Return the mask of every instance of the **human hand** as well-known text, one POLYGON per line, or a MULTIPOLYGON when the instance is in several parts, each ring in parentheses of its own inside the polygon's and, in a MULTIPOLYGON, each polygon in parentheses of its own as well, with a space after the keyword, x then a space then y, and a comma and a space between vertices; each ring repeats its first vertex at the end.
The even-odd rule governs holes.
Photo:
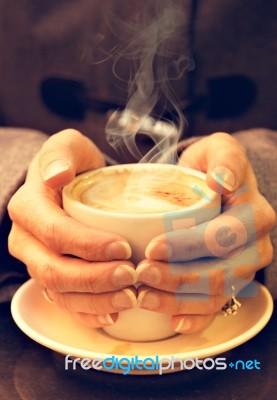
POLYGON ((113 324, 119 311, 133 307, 136 303, 136 296, 128 286, 133 285, 137 279, 134 265, 128 260, 131 255, 131 249, 126 240, 118 235, 111 233, 92 229, 82 225, 67 215, 62 208, 62 187, 72 181, 76 173, 104 166, 104 158, 96 146, 87 138, 75 130, 68 129, 50 137, 45 143, 34 158, 30 165, 25 183, 15 194, 11 199, 8 206, 8 211, 13 223, 9 238, 9 250, 12 255, 26 264, 29 273, 41 286, 55 303, 64 309, 69 310, 76 319, 91 327, 96 327, 113 324))
POLYGON ((222 194, 222 214, 207 223, 199 225, 192 229, 168 232, 153 239, 146 249, 146 259, 141 262, 137 269, 138 279, 144 284, 139 290, 138 303, 140 307, 172 315, 172 325, 175 330, 182 333, 191 333, 202 329, 210 323, 214 316, 230 298, 232 285, 238 291, 254 278, 256 271, 268 265, 272 260, 273 252, 269 234, 276 220, 274 211, 259 191, 254 173, 244 150, 240 143, 231 136, 223 133, 216 133, 193 144, 184 151, 180 158, 180 164, 205 172, 209 187, 222 194))

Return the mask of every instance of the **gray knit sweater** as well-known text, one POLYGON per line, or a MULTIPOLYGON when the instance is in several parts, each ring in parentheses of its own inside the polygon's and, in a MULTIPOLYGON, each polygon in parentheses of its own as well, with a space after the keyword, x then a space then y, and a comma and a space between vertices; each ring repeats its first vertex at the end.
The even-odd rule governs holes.
MULTIPOLYGON (((47 135, 37 131, 24 129, 10 128, 0 128, 0 147, 1 151, 0 166, 0 222, 6 212, 6 207, 10 198, 24 180, 25 174, 31 159, 41 146, 43 142, 47 139, 47 135)), ((261 192, 268 200, 277 212, 277 182, 276 178, 277 164, 276 153, 277 155, 277 132, 263 129, 253 129, 234 133, 234 135, 245 147, 256 174, 261 192)), ((266 284, 275 298, 277 298, 277 258, 276 253, 273 262, 265 269, 266 284)), ((271 234, 273 245, 276 250, 277 244, 277 228, 275 227, 271 234)), ((5 266, 0 265, 0 285, 1 283, 1 271, 5 270, 5 266)), ((190 145, 190 138, 186 143, 190 145)), ((1 249, 0 251, 0 261, 1 259, 1 249)))

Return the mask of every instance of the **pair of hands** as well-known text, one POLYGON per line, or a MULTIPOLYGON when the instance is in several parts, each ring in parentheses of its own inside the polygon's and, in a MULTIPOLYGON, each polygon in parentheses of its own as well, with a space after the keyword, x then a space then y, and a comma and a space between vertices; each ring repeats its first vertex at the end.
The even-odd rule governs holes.
POLYGON ((75 319, 91 327, 98 327, 114 324, 120 311, 136 306, 172 315, 172 326, 177 332, 192 333, 205 327, 231 296, 227 289, 235 280, 237 290, 253 279, 256 271, 270 263, 273 256, 269 233, 275 223, 275 213, 264 197, 259 192, 255 176, 242 146, 232 137, 223 133, 216 133, 197 142, 186 149, 180 157, 180 163, 207 173, 207 183, 214 190, 222 194, 223 213, 213 220, 191 229, 168 233, 152 240, 146 250, 146 257, 137 267, 129 261, 131 252, 130 246, 124 238, 109 232, 95 230, 84 226, 68 216, 62 208, 61 194, 63 186, 72 181, 77 173, 104 166, 104 158, 96 146, 87 138, 75 130, 67 130, 54 135, 47 140, 30 164, 25 183, 10 200, 8 211, 13 222, 9 240, 9 249, 11 254, 26 264, 29 273, 41 286, 45 287, 50 298, 59 306, 71 312, 75 319), (142 283, 137 294, 133 285, 138 282, 142 283), (171 254, 168 261, 168 248, 171 254))

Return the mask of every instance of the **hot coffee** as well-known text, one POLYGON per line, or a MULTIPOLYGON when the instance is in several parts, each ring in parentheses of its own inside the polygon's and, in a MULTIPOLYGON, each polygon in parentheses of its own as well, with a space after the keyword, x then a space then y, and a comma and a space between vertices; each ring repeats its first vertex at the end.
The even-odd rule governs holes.
POLYGON ((202 199, 195 189, 203 184, 200 179, 191 176, 185 175, 183 171, 177 169, 173 170, 149 168, 148 165, 139 165, 132 170, 123 167, 115 170, 111 169, 102 170, 86 176, 75 185, 72 193, 74 198, 86 205, 97 209, 119 213, 142 214, 172 211, 188 207, 202 199))
MULTIPOLYGON (((127 240, 131 247, 132 251, 131 261, 136 265, 145 258, 145 251, 150 241, 159 235, 175 230, 186 229, 210 220, 219 214, 221 209, 220 196, 209 188, 206 183, 206 175, 201 172, 173 165, 159 164, 131 164, 106 167, 80 175, 63 189, 63 206, 67 213, 81 223, 94 229, 107 230, 119 235, 127 240)), ((120 312, 118 319, 114 325, 103 328, 106 333, 122 340, 133 341, 150 341, 164 339, 176 334, 171 325, 171 316, 142 309, 136 307, 132 309, 120 312)))

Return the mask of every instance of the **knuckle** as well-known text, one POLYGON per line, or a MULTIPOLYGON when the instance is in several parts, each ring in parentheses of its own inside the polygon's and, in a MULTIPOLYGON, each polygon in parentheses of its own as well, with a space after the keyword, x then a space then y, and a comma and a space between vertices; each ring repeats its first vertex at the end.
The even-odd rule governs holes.
POLYGON ((87 287, 87 290, 91 293, 96 293, 94 294, 101 293, 101 290, 98 283, 96 278, 91 276, 90 276, 87 281, 86 283, 87 287))
POLYGON ((23 192, 22 187, 18 189, 18 190, 11 198, 7 206, 7 210, 10 218, 11 218, 12 221, 16 221, 21 209, 22 209, 22 205, 24 204, 24 196, 22 196, 23 192))
POLYGON ((269 242, 268 249, 266 253, 267 257, 266 261, 266 265, 268 265, 273 261, 274 251, 273 246, 271 242, 269 242))
POLYGON ((64 293, 60 293, 56 295, 55 296, 55 304, 60 307, 67 310, 71 311, 75 311, 73 310, 72 309, 72 303, 70 294, 64 293))
POLYGON ((61 215, 50 221, 44 226, 43 235, 44 241, 50 249, 60 254, 68 254, 77 255, 86 260, 93 260, 103 253, 105 245, 99 238, 95 237, 92 240, 85 228, 80 226, 80 229, 74 229, 74 228, 67 216, 61 215))
POLYGON ((268 265, 272 262, 274 254, 274 250, 269 236, 268 235, 264 243, 263 250, 261 253, 261 267, 264 267, 268 265))
POLYGON ((75 237, 75 244, 78 245, 79 251, 81 251, 82 257, 83 258, 90 261, 103 259, 105 257, 105 253, 106 243, 102 240, 94 235, 93 240, 85 235, 80 234, 80 236, 75 237))
POLYGON ((215 132, 215 133, 210 136, 210 137, 220 141, 227 141, 231 146, 228 150, 228 154, 232 155, 235 158, 233 159, 239 161, 239 165, 241 165, 245 167, 248 163, 248 159, 245 147, 235 138, 231 135, 225 132, 215 132))
POLYGON ((15 220, 14 219, 15 214, 14 216, 16 210, 15 203, 15 194, 10 200, 7 206, 7 210, 10 218, 11 220, 15 220))
POLYGON ((273 208, 269 203, 267 199, 261 194, 259 192, 259 198, 256 205, 257 215, 257 219, 258 221, 262 221, 263 227, 263 231, 266 232, 270 231, 276 224, 276 214, 273 208))
POLYGON ((8 250, 11 255, 12 256, 16 258, 24 264, 26 268, 29 275, 31 276, 35 276, 36 269, 36 265, 32 259, 32 258, 29 251, 25 251, 25 248, 29 249, 28 243, 26 238, 18 233, 16 227, 13 223, 9 236, 8 234, 8 250))
POLYGON ((273 208, 268 204, 268 206, 266 212, 267 217, 268 221, 269 229, 271 230, 276 224, 276 214, 273 208))
POLYGON ((11 198, 7 206, 7 210, 10 218, 13 222, 18 223, 18 225, 23 227, 27 227, 31 224, 29 220, 34 214, 34 207, 35 205, 32 192, 32 188, 30 188, 26 183, 21 186, 18 190, 11 198))
MULTIPOLYGON (((98 305, 97 299, 97 295, 93 294, 87 294, 87 293, 82 296, 81 302, 79 301, 78 303, 74 301, 74 304, 71 305, 71 307, 73 307, 77 309, 75 311, 83 312, 91 314, 101 314, 102 304, 98 305), (98 307, 100 310, 100 312, 97 311, 98 307)), ((71 296, 70 298, 69 296, 67 304, 69 308, 70 306, 71 301, 71 296)))
POLYGON ((48 221, 44 228, 43 235, 45 243, 46 242, 50 249, 54 250, 58 252, 62 252, 63 244, 63 239, 62 222, 59 217, 57 219, 50 221, 48 221))
POLYGON ((211 272, 211 295, 219 295, 224 294, 224 274, 219 272, 220 271, 215 271, 211 272))
POLYGON ((97 299, 97 295, 93 295, 93 294, 87 296, 86 309, 88 313, 93 314, 99 314, 103 313, 103 302, 100 302, 100 299, 97 299))
POLYGON ((83 235, 81 232, 74 232, 73 234, 69 235, 68 236, 66 240, 65 247, 60 243, 59 249, 60 247, 61 251, 62 249, 66 250, 66 252, 70 254, 75 253, 85 260, 93 260, 95 257, 95 253, 97 249, 96 244, 83 235))
POLYGON ((181 289, 183 293, 185 285, 189 283, 189 279, 188 274, 175 274, 171 277, 170 275, 171 280, 172 278, 173 280, 177 291, 181 289))
POLYGON ((76 248, 77 246, 82 255, 82 259, 83 258, 87 260, 90 260, 94 258, 93 255, 94 251, 96 251, 97 247, 97 241, 93 242, 93 245, 92 243, 89 239, 80 234, 81 235, 77 235, 72 239, 72 243, 76 248))
POLYGON ((175 303, 175 308, 174 313, 180 315, 178 314, 182 314, 186 313, 188 306, 185 301, 185 296, 181 295, 177 295, 177 301, 175 303))
POLYGON ((175 244, 175 249, 176 253, 180 256, 178 258, 182 259, 191 260, 199 258, 199 251, 203 246, 203 239, 202 235, 196 234, 192 235, 194 236, 187 236, 182 242, 180 241, 175 244))
POLYGON ((189 272, 189 273, 174 275, 172 277, 173 282, 176 292, 183 293, 189 293, 191 292, 191 288, 193 287, 201 293, 205 290, 207 282, 207 278, 206 274, 201 273, 197 272, 189 272))

